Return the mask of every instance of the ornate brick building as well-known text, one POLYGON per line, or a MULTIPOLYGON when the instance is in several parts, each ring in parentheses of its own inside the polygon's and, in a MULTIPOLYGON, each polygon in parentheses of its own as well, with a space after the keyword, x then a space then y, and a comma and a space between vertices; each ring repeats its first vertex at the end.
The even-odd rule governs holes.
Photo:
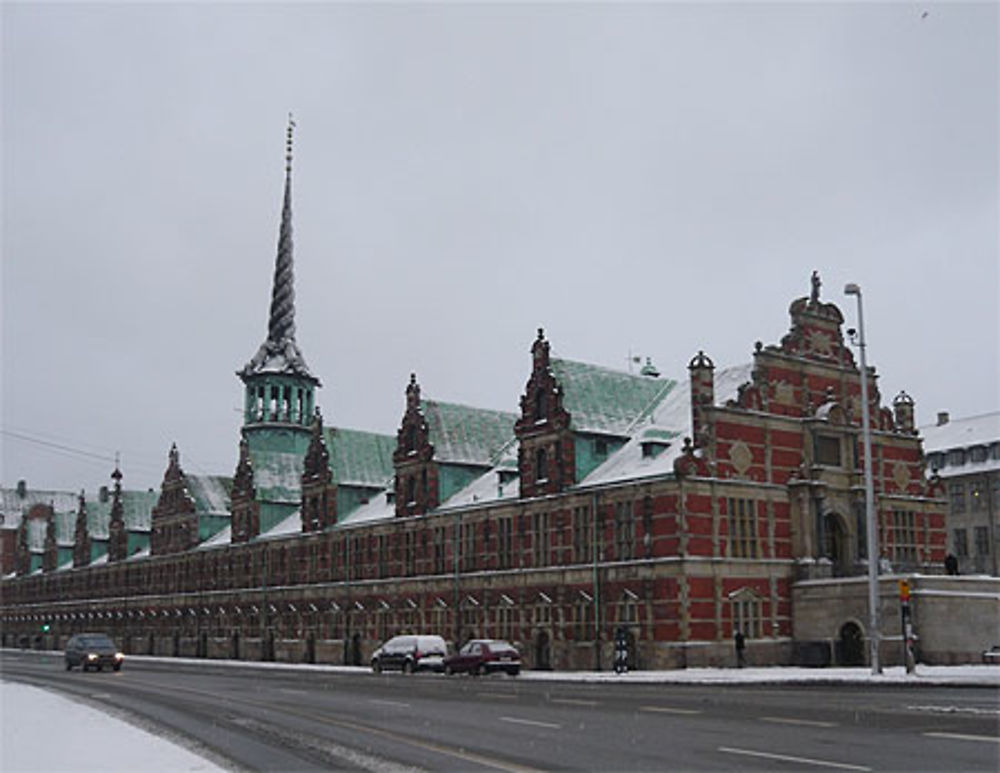
MULTIPOLYGON (((108 514, 108 547, 101 552, 88 525, 93 507, 81 497, 65 514, 67 560, 34 558, 59 552, 59 534, 46 539, 35 524, 53 516, 34 513, 21 519, 14 573, 3 578, 3 643, 35 639, 40 621, 51 625, 40 645, 57 646, 74 631, 105 627, 132 653, 362 663, 384 638, 401 631, 434 631, 458 643, 474 635, 511 639, 533 668, 607 668, 616 631, 627 635, 633 667, 654 668, 729 662, 735 629, 745 632, 751 662, 787 663, 818 637, 832 660, 855 658, 835 631, 850 622, 829 606, 831 634, 796 633, 795 587, 832 587, 866 571, 858 365, 844 341, 840 309, 822 300, 816 275, 810 293, 790 304, 790 331, 775 345, 755 345, 749 364, 718 370, 705 352, 695 354, 682 381, 663 378, 650 365, 638 375, 553 357, 542 329, 531 346, 518 414, 426 400, 414 374, 405 388, 403 413, 396 436, 325 426, 313 398, 320 381, 310 372, 295 341, 291 227, 291 134, 267 341, 239 374, 246 406, 235 477, 188 475, 174 446, 146 531, 149 547, 121 548, 122 524, 132 537, 128 516, 108 514)), ((939 573, 945 554, 945 504, 938 483, 927 480, 910 398, 902 395, 885 408, 876 385, 870 392, 879 544, 891 571, 939 573)), ((115 502, 129 499, 116 480, 115 502)))

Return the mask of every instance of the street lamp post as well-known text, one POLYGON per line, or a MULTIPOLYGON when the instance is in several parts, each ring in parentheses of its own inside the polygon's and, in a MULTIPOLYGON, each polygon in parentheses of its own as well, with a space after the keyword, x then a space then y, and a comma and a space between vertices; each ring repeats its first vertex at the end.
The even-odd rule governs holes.
POLYGON ((869 639, 871 674, 877 675, 882 673, 879 654, 880 636, 878 569, 879 550, 878 552, 872 468, 871 430, 867 376, 866 349, 863 318, 862 295, 859 285, 849 282, 844 289, 845 295, 853 295, 857 296, 858 316, 858 329, 857 344, 860 350, 862 415, 864 454, 865 502, 866 507, 869 621, 869 639))

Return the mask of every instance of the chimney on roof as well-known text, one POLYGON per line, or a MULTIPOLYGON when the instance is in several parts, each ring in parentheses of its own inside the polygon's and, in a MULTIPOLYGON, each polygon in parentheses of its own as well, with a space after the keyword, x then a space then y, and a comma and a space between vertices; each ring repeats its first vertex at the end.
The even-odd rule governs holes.
POLYGON ((27 489, 26 480, 22 479, 17 482, 16 489, 18 497, 22 499, 26 498, 27 489))
POLYGON ((937 413, 937 426, 942 426, 948 423, 950 419, 949 411, 942 411, 937 413))

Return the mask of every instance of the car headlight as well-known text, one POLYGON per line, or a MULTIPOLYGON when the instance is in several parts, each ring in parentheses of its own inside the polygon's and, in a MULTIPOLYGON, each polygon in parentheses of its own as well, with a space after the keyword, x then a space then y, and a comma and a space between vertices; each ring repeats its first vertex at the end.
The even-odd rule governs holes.
POLYGON ((87 659, 92 661, 93 660, 97 660, 99 656, 95 653, 88 653, 87 655, 87 659))
POLYGON ((114 659, 120 661, 124 659, 124 654, 120 652, 116 652, 114 657, 116 658, 114 659))

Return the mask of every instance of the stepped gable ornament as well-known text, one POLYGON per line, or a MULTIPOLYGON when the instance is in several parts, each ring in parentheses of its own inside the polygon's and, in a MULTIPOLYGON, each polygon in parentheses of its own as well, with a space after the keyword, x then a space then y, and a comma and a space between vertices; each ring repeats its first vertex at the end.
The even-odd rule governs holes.
POLYGON ((323 423, 320 409, 317 405, 314 412, 310 441, 304 461, 303 483, 322 480, 329 481, 331 477, 329 452, 324 440, 323 423))
POLYGON ((422 461, 430 461, 434 455, 434 446, 430 442, 430 436, 429 427, 421 405, 421 389, 417 380, 415 373, 411 373, 409 382, 406 389, 406 409, 399 429, 397 433, 397 447, 393 454, 393 462, 398 463, 416 458, 422 461))
POLYGON ((792 324, 790 331, 781 339, 780 348, 784 353, 823 361, 839 361, 849 366, 854 366, 853 353, 844 345, 843 334, 841 329, 844 319, 838 307, 832 303, 824 303, 820 298, 821 281, 817 270, 812 272, 811 279, 811 287, 809 296, 796 299, 789 307, 792 324))
POLYGON ((249 444, 245 432, 241 437, 239 445, 239 457, 233 481, 233 497, 243 496, 253 500, 256 496, 253 467, 249 452, 249 444))
POLYGON ((319 380, 312 375, 295 340, 295 322, 291 182, 294 121, 289 113, 286 143, 285 187, 269 317, 268 336, 255 355, 237 375, 246 378, 255 374, 265 372, 289 373, 307 378, 319 385, 319 380))
POLYGON ((556 429, 563 429, 569 426, 570 416, 563 406, 563 386, 559 384, 551 370, 550 343, 545 339, 544 329, 540 327, 537 332, 537 337, 532 346, 533 369, 524 393, 520 398, 521 418, 515 423, 515 432, 524 432, 536 426, 551 422, 556 429))
POLYGON ((91 553, 91 540, 87 520, 85 494, 82 489, 78 497, 78 510, 75 524, 74 545, 74 567, 86 566, 89 562, 91 553))

